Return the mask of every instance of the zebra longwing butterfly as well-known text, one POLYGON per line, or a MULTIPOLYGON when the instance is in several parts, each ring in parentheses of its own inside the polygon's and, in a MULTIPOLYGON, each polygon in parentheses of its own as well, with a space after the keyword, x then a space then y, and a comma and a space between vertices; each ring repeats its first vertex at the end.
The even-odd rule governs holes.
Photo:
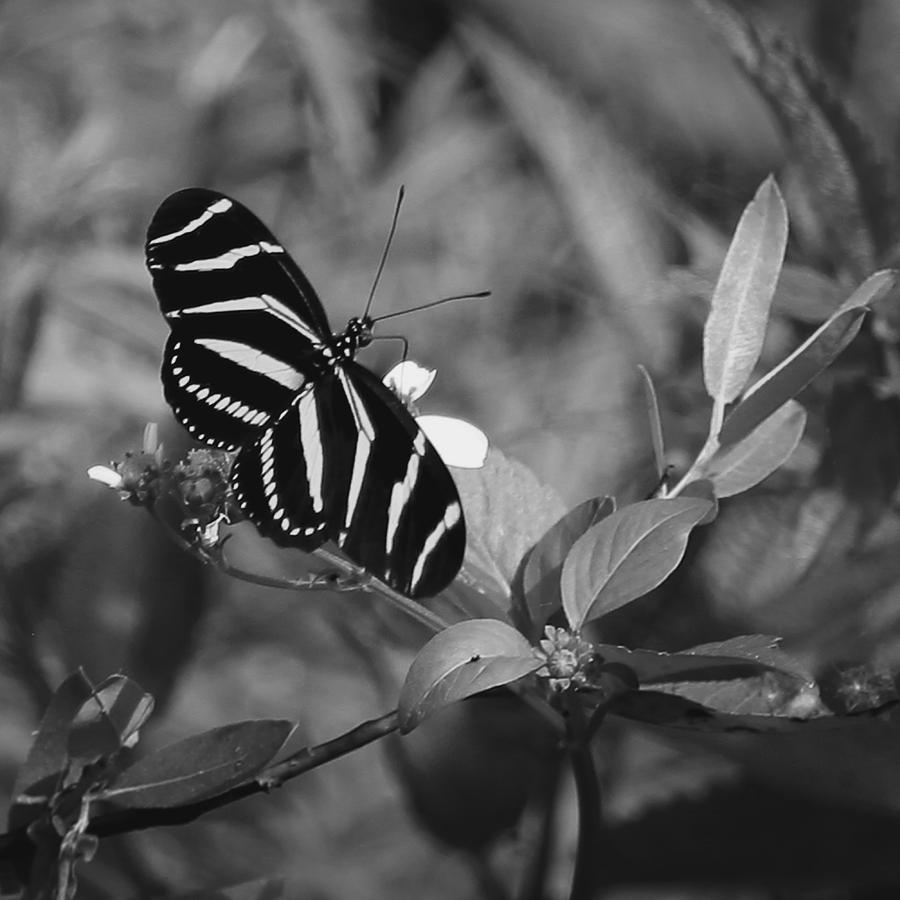
POLYGON ((297 264, 256 216, 236 201, 211 190, 190 188, 168 196, 153 217, 148 230, 146 258, 161 309, 171 329, 161 370, 165 396, 179 422, 200 442, 237 452, 231 482, 240 508, 262 534, 279 544, 310 552, 332 539, 352 561, 412 599, 435 595, 452 581, 461 566, 467 536, 458 491, 444 463, 406 408, 377 377, 353 359, 357 351, 371 342, 373 321, 368 315, 352 318, 344 332, 333 334, 320 300, 297 264))

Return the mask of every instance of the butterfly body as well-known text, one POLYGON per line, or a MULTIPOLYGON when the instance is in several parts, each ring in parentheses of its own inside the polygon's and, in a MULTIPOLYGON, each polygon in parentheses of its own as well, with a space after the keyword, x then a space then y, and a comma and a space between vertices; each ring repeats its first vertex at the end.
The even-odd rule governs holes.
POLYGON ((368 316, 351 318, 344 332, 333 333, 318 297, 298 266, 263 224, 241 204, 213 191, 188 189, 169 196, 155 215, 148 230, 147 262, 162 311, 171 329, 162 367, 163 391, 176 417, 198 440, 237 453, 230 480, 238 505, 262 533, 279 544, 310 551, 333 539, 350 559, 401 592, 418 599, 441 591, 459 571, 465 546, 465 525, 456 487, 443 462, 399 399, 354 358, 372 339, 372 321, 368 316))

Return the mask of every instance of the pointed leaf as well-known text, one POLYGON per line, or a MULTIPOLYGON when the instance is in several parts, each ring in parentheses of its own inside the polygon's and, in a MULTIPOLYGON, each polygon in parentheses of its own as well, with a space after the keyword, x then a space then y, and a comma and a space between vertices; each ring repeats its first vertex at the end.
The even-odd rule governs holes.
POLYGON ((188 738, 147 755, 119 775, 101 797, 118 805, 131 808, 169 808, 195 802, 218 794, 253 778, 278 752, 294 728, 293 724, 284 720, 252 720, 231 724, 188 738))
POLYGON ((676 568, 684 553, 690 531, 710 511, 711 503, 700 498, 676 498, 643 501, 620 510, 593 527, 576 542, 564 564, 561 581, 564 610, 571 626, 576 631, 586 622, 599 617, 645 594, 661 583, 676 568))
POLYGON ((631 669, 641 685, 671 682, 704 681, 724 681, 734 679, 746 679, 777 667, 767 660, 724 653, 699 653, 692 650, 675 653, 669 653, 602 644, 595 647, 605 663, 615 663, 624 665, 631 669))
POLYGON ((68 736, 72 723, 82 706, 91 696, 93 686, 80 669, 67 677, 59 686, 48 704, 25 762, 17 775, 12 793, 13 804, 10 809, 8 825, 11 830, 26 824, 33 817, 29 815, 29 810, 37 809, 27 804, 20 804, 17 798, 26 797, 49 796, 53 792, 56 781, 66 766, 68 758, 67 747, 68 736))
POLYGON ((663 434, 656 391, 651 377, 647 369, 639 364, 638 369, 641 375, 641 380, 647 415, 657 477, 662 481, 666 472, 666 463, 663 434))
POLYGON ((530 644, 518 631, 506 624, 492 619, 476 619, 459 623, 441 632, 425 645, 412 664, 401 691, 399 703, 400 729, 403 734, 411 731, 427 716, 446 705, 492 688, 508 684, 538 669, 543 663, 534 653, 530 644))
POLYGON ((747 435, 786 401, 795 397, 807 384, 836 358, 857 334, 869 305, 884 296, 895 284, 898 274, 892 270, 883 270, 872 275, 796 351, 754 385, 725 420, 718 436, 721 448, 732 445, 747 435))
POLYGON ((536 633, 541 631, 544 625, 562 605, 560 578, 564 561, 574 543, 590 528, 615 511, 615 503, 613 498, 606 496, 585 501, 567 513, 548 530, 529 554, 522 574, 522 587, 531 622, 536 633))
POLYGON ((787 238, 787 213, 778 187, 770 175, 763 183, 741 217, 725 259, 712 299, 711 309, 704 331, 704 374, 707 391, 720 409, 735 399, 744 387, 761 353, 770 308, 784 255, 787 238))
POLYGON ((717 452, 710 461, 705 474, 713 483, 717 497, 724 498, 747 490, 764 479, 782 465, 791 455, 799 443, 806 425, 806 411, 796 401, 790 400, 761 423, 746 437, 737 443, 717 452))

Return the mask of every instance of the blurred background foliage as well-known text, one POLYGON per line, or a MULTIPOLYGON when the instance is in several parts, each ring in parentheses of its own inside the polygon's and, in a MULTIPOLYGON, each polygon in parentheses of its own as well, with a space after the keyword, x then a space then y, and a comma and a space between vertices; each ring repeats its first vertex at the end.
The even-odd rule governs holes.
MULTIPOLYGON (((138 447, 144 422, 159 420, 171 459, 188 445, 162 400, 157 370, 166 333, 142 261, 143 229, 161 199, 181 186, 204 185, 236 195, 274 229, 316 285, 336 329, 362 309, 401 182, 408 194, 375 309, 384 314, 457 292, 491 288, 492 298, 401 319, 413 358, 440 371, 426 407, 468 417, 571 502, 605 492, 630 502, 654 486, 636 363, 646 364, 659 385, 672 464, 698 449, 709 416, 699 366, 701 328, 714 277, 740 212, 766 174, 775 171, 791 209, 792 238, 763 362, 770 366, 807 335, 871 270, 897 259, 893 181, 900 109, 900 7, 890 0, 760 0, 733 8, 708 0, 469 0, 456 4, 402 0, 195 0, 191 4, 146 0, 8 0, 0 20, 0 783, 8 791, 52 686, 79 664, 96 680, 122 668, 158 698, 147 747, 237 719, 271 716, 299 721, 294 745, 325 740, 392 707, 403 669, 424 635, 363 597, 283 594, 226 581, 177 550, 158 527, 83 477, 86 467, 138 447)), ((404 741, 370 747, 266 797, 246 801, 192 826, 108 841, 81 879, 83 897, 151 896, 280 874, 307 897, 505 897, 496 874, 519 870, 533 801, 556 777, 551 738, 501 701, 490 699, 452 709, 404 741)), ((604 623, 604 638, 672 649, 755 629, 786 633, 821 673, 852 661, 863 693, 888 683, 900 653, 896 519, 891 506, 900 473, 900 439, 890 311, 831 376, 809 390, 810 432, 788 466, 750 496, 729 501, 674 583, 604 623), (851 555, 862 563, 828 569, 851 555)), ((600 747, 616 861, 606 872, 610 882, 733 883, 722 896, 770 896, 746 882, 806 883, 810 854, 835 844, 845 862, 825 878, 859 885, 887 877, 874 865, 881 822, 900 811, 899 779, 819 798, 811 777, 806 801, 779 791, 803 767, 752 771, 769 793, 745 788, 749 752, 722 755, 617 725, 600 747), (714 816, 748 808, 719 847, 714 816), (832 823, 862 815, 848 853, 832 823), (684 830, 698 841, 667 849, 665 835, 684 830), (762 851, 754 836, 776 821, 776 837, 762 851)), ((242 526, 233 542, 236 560, 261 572, 303 572, 299 554, 278 553, 242 526)), ((563 893, 572 840, 570 795, 564 786, 554 891, 563 893)), ((367 349, 365 364, 382 372, 397 358, 395 342, 367 349)), ((677 896, 648 888, 617 891, 616 897, 677 896)), ((835 691, 852 708, 854 687, 839 679, 835 691)))

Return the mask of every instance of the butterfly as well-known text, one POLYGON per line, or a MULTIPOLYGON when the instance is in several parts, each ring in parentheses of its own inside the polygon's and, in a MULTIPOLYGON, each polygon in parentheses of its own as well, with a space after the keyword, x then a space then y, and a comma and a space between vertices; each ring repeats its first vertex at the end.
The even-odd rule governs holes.
POLYGON ((242 204, 218 192, 193 187, 172 194, 160 205, 148 228, 146 259, 161 310, 170 328, 161 374, 165 397, 179 421, 198 441, 236 453, 231 475, 232 491, 240 508, 262 534, 280 545, 311 552, 331 539, 348 558, 401 593, 418 600, 438 593, 454 579, 462 564, 466 540, 464 516, 456 486, 442 459, 404 405, 375 375, 354 360, 357 351, 371 343, 373 320, 367 315, 351 318, 344 332, 333 333, 322 304, 301 269, 262 222, 242 204))

